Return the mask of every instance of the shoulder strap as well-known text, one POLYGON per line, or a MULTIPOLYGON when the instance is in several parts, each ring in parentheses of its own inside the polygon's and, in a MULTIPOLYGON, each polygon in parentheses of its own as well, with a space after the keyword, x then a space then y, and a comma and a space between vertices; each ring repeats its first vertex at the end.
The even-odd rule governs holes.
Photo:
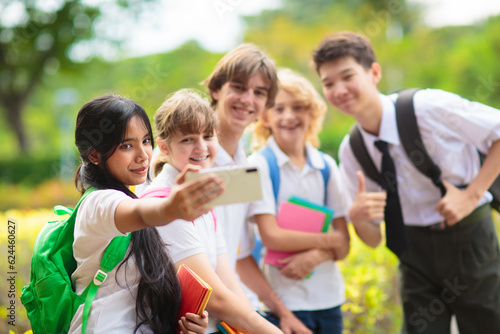
POLYGON ((274 197, 277 205, 277 201, 280 185, 280 176, 279 169, 276 156, 270 147, 267 146, 259 151, 265 158, 268 164, 270 177, 272 184, 274 197))
MULTIPOLYGON (((77 210, 85 198, 91 193, 96 190, 98 189, 94 187, 91 187, 85 191, 76 205, 74 209, 59 205, 54 206, 53 210, 56 215, 64 215, 69 214, 70 216, 67 220, 73 219, 74 221, 76 218, 77 210)), ((50 222, 56 222, 57 220, 53 221, 50 222)))
POLYGON ((356 159, 363 169, 367 177, 368 177, 375 182, 381 186, 381 176, 368 152, 366 147, 361 133, 355 123, 351 128, 350 133, 349 143, 356 159))
POLYGON ((82 334, 85 333, 86 326, 90 312, 90 309, 99 287, 106 279, 109 271, 112 271, 124 258, 129 245, 132 233, 130 233, 126 236, 121 236, 113 238, 109 245, 107 247, 104 253, 100 264, 100 268, 96 273, 93 280, 91 281, 82 295, 85 299, 84 307, 82 317, 82 334))
POLYGON ((328 164, 326 160, 326 154, 322 152, 320 152, 321 157, 324 163, 324 168, 320 169, 320 171, 322 175, 324 184, 324 194, 325 192, 324 199, 324 205, 327 206, 327 194, 328 196, 327 188, 330 177, 330 169, 328 164))
MULTIPOLYGON (((108 272, 113 270, 124 258, 130 243, 132 233, 130 233, 126 236, 121 236, 113 238, 112 240, 105 250, 100 265, 100 269, 98 269, 93 279, 82 294, 82 296, 85 300, 82 317, 82 334, 85 333, 86 326, 90 312, 91 306, 100 285, 106 280, 108 272)), ((85 192, 77 206, 75 208, 73 213, 75 214, 81 201, 91 192, 96 190, 94 187, 85 192)))
MULTIPOLYGON (((269 168, 269 172, 273 188, 273 193, 277 205, 277 201, 280 185, 280 176, 279 169, 276 156, 272 149, 268 145, 259 151, 265 158, 268 164, 269 168)), ((330 176, 330 169, 325 157, 324 153, 320 152, 321 157, 324 162, 324 168, 320 169, 323 178, 325 194, 324 199, 325 206, 327 201, 327 186, 330 176)))
POLYGON ((438 166, 434 164, 427 151, 423 143, 418 126, 414 107, 413 96, 420 88, 413 88, 399 91, 395 104, 398 133, 405 151, 413 165, 423 174, 432 180, 435 186, 439 188, 443 197, 446 192, 446 189, 443 184, 441 178, 441 172, 438 166))

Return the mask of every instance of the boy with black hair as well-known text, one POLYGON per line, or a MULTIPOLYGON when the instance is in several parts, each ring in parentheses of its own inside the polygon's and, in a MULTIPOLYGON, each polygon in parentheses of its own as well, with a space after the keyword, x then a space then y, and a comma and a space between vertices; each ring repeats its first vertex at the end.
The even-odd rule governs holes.
POLYGON ((368 153, 380 174, 379 180, 365 179, 361 166, 349 143, 349 134, 344 138, 339 151, 340 168, 353 202, 348 213, 358 235, 367 244, 375 248, 382 239, 379 223, 385 219, 387 246, 399 257, 405 333, 450 333, 450 317, 455 314, 460 333, 500 333, 500 259, 498 242, 491 215, 490 203, 492 196, 487 190, 500 172, 500 111, 476 102, 471 102, 451 93, 435 89, 418 90, 413 98, 416 119, 423 142, 432 160, 440 168, 443 191, 417 169, 404 151, 397 129, 395 104, 397 94, 385 95, 379 93, 377 86, 382 74, 381 66, 377 63, 371 44, 364 36, 351 32, 341 32, 326 36, 314 52, 313 60, 321 81, 326 99, 343 113, 354 117, 368 153), (487 154, 484 164, 480 164, 478 150, 487 154))

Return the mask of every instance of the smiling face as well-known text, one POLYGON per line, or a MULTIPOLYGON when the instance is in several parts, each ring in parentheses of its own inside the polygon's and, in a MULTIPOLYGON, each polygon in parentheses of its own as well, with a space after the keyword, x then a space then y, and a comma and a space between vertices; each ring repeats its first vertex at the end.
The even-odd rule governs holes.
POLYGON ((118 146, 112 155, 106 160, 106 166, 111 176, 125 185, 130 186, 141 184, 146 181, 148 168, 151 160, 153 148, 152 143, 152 139, 149 134, 148 130, 139 116, 134 116, 129 121, 124 139, 118 146))
POLYGON ((217 154, 218 146, 217 138, 213 132, 184 134, 178 131, 170 137, 168 144, 161 140, 161 145, 159 141, 160 148, 167 158, 169 163, 177 169, 177 170, 182 171, 187 164, 196 165, 202 168, 208 168, 212 166, 215 160, 217 154))
POLYGON ((371 111, 378 98, 378 94, 377 85, 381 77, 380 65, 377 63, 373 63, 370 68, 366 69, 356 61, 353 57, 348 56, 324 63, 320 66, 319 71, 325 98, 336 108, 342 112, 357 118, 371 111))
POLYGON ((219 121, 219 133, 237 133, 242 134, 246 127, 259 117, 264 110, 268 99, 269 85, 267 81, 260 72, 256 72, 245 82, 235 79, 224 84, 219 90, 212 92, 212 96, 217 102, 217 106, 216 110, 219 121))
POLYGON ((274 107, 266 111, 262 118, 264 125, 270 128, 274 138, 280 147, 288 147, 298 145, 304 145, 309 127, 311 123, 311 115, 304 101, 296 98, 295 95, 286 90, 280 89, 276 97, 274 107))

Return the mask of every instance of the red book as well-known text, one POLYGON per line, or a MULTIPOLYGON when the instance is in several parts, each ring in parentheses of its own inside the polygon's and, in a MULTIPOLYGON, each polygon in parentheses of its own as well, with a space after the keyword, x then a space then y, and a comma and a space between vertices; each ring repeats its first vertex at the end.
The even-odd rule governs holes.
POLYGON ((181 303, 179 311, 179 319, 187 313, 192 313, 200 315, 202 314, 207 304, 212 291, 212 288, 205 282, 193 271, 186 265, 183 264, 178 268, 177 275, 181 290, 181 303))

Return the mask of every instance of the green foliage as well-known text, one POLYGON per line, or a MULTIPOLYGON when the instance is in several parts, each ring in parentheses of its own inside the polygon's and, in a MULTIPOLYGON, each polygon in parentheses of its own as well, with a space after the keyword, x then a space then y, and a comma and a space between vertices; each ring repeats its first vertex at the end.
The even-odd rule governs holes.
POLYGON ((0 160, 0 169, 2 172, 0 175, 0 183, 8 183, 30 185, 36 185, 47 179, 53 178, 57 176, 59 172, 59 167, 60 161, 59 157, 52 157, 46 156, 44 157, 28 157, 12 158, 0 160))
POLYGON ((46 180, 35 186, 27 184, 17 185, 6 183, 0 183, 0 211, 12 209, 32 209, 52 207, 57 203, 63 205, 70 205, 79 199, 80 193, 76 191, 75 185, 72 180, 66 180, 62 181, 57 178, 52 180, 46 180))
POLYGON ((0 270, 4 273, 15 271, 15 297, 11 298, 6 292, 10 290, 10 283, 3 278, 0 282, 0 291, 5 292, 0 295, 0 332, 7 333, 9 329, 14 331, 19 334, 29 330, 30 326, 26 311, 19 298, 21 293, 22 287, 28 284, 30 277, 30 266, 33 246, 37 235, 44 224, 51 220, 61 219, 50 210, 46 209, 25 211, 13 210, 4 212, 0 212, 0 217, 2 224, 2 228, 0 231, 0 247, 7 250, 8 246, 8 232, 7 225, 9 220, 14 223, 15 231, 15 246, 13 249, 15 257, 14 269, 10 269, 6 258, 0 262, 0 270), (11 300, 15 301, 15 327, 10 326, 7 322, 11 320, 7 311, 7 305, 10 305, 11 300))
POLYGON ((397 333, 402 325, 402 314, 398 289, 397 270, 398 259, 383 245, 379 245, 376 249, 372 249, 364 244, 355 234, 354 228, 350 224, 349 229, 351 236, 351 249, 348 257, 339 264, 344 277, 346 289, 346 302, 342 307, 344 318, 344 332, 352 334, 363 334, 367 333, 378 334, 397 333))

